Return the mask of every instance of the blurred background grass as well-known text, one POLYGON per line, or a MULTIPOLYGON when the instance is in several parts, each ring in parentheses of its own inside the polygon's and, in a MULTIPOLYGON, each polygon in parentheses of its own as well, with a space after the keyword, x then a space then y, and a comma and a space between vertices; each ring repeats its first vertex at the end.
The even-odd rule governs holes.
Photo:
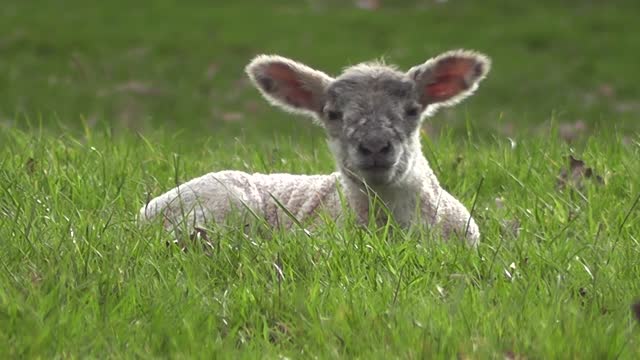
POLYGON ((224 131, 257 130, 264 135, 313 126, 269 107, 249 84, 243 72, 244 65, 257 53, 279 53, 335 75, 344 66, 381 57, 406 69, 444 50, 463 47, 485 52, 494 59, 493 71, 476 96, 455 109, 444 111, 426 125, 435 134, 443 127, 459 132, 465 131, 467 121, 479 135, 515 136, 519 133, 542 133, 552 119, 572 135, 614 129, 629 132, 640 128, 638 117, 640 113, 640 44, 637 17, 640 12, 639 1, 553 0, 522 1, 472 0, 373 0, 343 1, 335 0, 137 1, 24 0, 3 2, 0 20, 0 128, 38 123, 71 131, 82 127, 109 126, 113 131, 144 130, 159 127, 201 135, 204 130, 214 135, 224 131))

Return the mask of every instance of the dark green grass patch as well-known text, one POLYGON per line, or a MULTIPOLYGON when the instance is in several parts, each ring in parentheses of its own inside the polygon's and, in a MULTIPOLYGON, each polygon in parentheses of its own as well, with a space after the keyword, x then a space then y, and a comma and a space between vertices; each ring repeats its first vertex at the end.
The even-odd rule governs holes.
POLYGON ((466 47, 486 52, 494 61, 493 71, 473 100, 435 121, 435 126, 464 130, 464 109, 473 114, 481 132, 511 135, 546 126, 552 117, 559 123, 583 122, 589 130, 601 125, 637 131, 640 93, 637 84, 640 47, 633 25, 640 9, 636 1, 618 1, 614 4, 576 0, 559 4, 554 1, 529 1, 517 5, 502 1, 450 1, 439 4, 433 1, 385 1, 378 11, 359 10, 349 1, 278 1, 266 3, 261 1, 187 1, 159 0, 134 3, 120 1, 94 2, 71 0, 49 2, 32 0, 8 3, 0 18, 0 122, 19 126, 25 117, 76 126, 84 119, 89 126, 107 121, 116 129, 142 129, 159 124, 179 129, 205 130, 214 133, 222 127, 252 125, 267 131, 290 128, 290 123, 282 124, 282 115, 257 99, 242 70, 256 53, 276 53, 291 57, 335 75, 344 66, 381 57, 406 69, 448 49, 466 47))

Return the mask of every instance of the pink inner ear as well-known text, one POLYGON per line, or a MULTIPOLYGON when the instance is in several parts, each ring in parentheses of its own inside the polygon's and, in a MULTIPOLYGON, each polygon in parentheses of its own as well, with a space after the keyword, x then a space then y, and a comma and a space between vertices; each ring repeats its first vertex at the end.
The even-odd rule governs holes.
POLYGON ((274 63, 269 65, 265 70, 266 75, 274 81, 277 85, 278 96, 288 104, 295 107, 312 108, 312 102, 313 94, 305 88, 302 82, 298 79, 296 71, 292 69, 289 65, 281 63, 274 63))
POLYGON ((440 61, 435 66, 432 71, 432 78, 425 86, 425 96, 428 103, 445 101, 454 97, 471 86, 467 81, 476 70, 475 69, 477 62, 471 59, 463 58, 448 58, 440 61))

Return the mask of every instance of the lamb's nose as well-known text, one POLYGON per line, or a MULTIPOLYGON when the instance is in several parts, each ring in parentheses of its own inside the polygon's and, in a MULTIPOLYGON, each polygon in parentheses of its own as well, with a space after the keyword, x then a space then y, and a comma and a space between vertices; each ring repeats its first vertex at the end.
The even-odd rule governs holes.
POLYGON ((389 141, 382 141, 375 140, 371 141, 364 141, 358 145, 358 152, 362 155, 368 156, 369 155, 382 154, 386 154, 391 153, 393 149, 393 144, 389 141))

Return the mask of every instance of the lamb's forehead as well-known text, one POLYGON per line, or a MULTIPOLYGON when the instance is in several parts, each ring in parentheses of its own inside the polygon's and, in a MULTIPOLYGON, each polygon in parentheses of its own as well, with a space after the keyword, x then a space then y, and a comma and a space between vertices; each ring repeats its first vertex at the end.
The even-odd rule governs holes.
POLYGON ((406 74, 399 71, 396 67, 378 62, 373 63, 364 63, 346 68, 341 75, 339 75, 331 85, 328 92, 332 95, 338 96, 356 93, 365 93, 383 92, 391 95, 402 96, 407 96, 413 85, 413 83, 406 74))
POLYGON ((376 76, 403 76, 404 74, 398 70, 398 69, 395 65, 387 64, 382 60, 376 60, 369 62, 365 62, 344 68, 341 76, 356 75, 365 76, 363 75, 376 76))

